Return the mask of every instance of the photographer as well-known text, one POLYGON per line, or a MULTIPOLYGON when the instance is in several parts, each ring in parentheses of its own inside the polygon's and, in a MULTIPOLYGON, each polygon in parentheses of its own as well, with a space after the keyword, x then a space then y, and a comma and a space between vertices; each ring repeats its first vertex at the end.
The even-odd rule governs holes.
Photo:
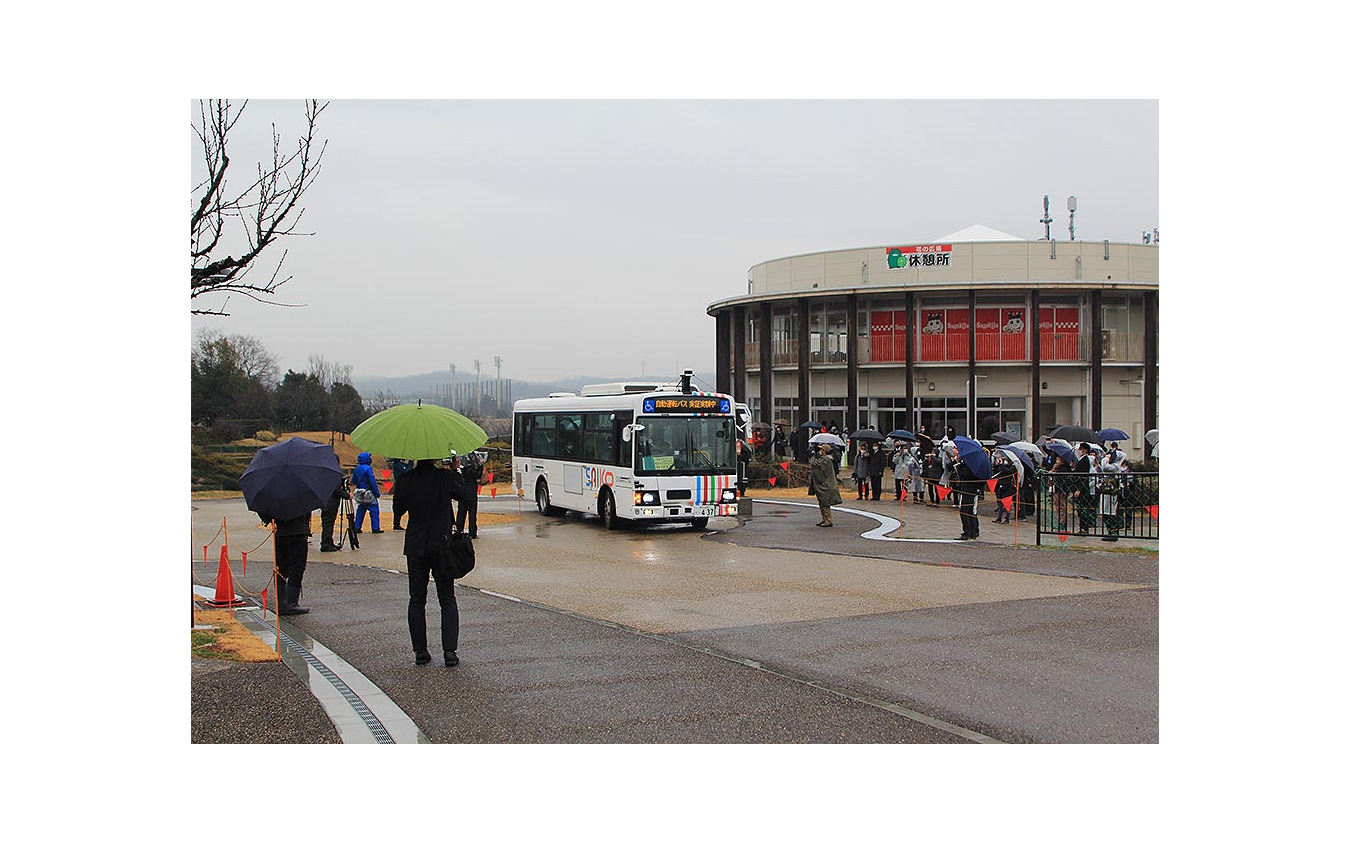
POLYGON ((477 517, 478 489, 483 476, 483 467, 481 459, 476 452, 469 452, 463 459, 459 472, 463 479, 463 486, 461 490, 459 512, 456 523, 460 533, 465 531, 467 521, 468 533, 471 539, 477 539, 477 517))
POLYGON ((334 552, 340 549, 334 541, 334 529, 342 501, 350 498, 350 490, 345 475, 339 481, 321 511, 321 552, 334 552))

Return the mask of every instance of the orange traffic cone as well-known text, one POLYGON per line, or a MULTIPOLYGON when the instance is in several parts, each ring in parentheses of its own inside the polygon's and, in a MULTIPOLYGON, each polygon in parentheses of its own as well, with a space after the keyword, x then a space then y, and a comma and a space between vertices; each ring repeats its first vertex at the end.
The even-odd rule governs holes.
POLYGON ((222 545, 217 581, 215 598, 207 601, 207 605, 214 607, 231 607, 242 606, 245 602, 237 598, 234 592, 232 575, 227 556, 227 547, 222 545))

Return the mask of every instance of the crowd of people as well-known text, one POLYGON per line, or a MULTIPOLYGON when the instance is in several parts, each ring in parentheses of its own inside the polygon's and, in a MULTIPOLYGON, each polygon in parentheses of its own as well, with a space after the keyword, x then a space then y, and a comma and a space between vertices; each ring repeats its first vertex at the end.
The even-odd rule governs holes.
MULTIPOLYGON (((1076 523, 1078 535, 1094 534, 1100 522, 1104 542, 1116 542, 1124 528, 1124 510, 1128 502, 1130 478, 1121 476, 1134 470, 1116 441, 1103 446, 1082 442, 1068 454, 1071 444, 1058 440, 1041 461, 1031 454, 1031 467, 1001 448, 988 451, 992 471, 988 478, 978 477, 960 455, 954 441, 955 433, 950 426, 942 440, 934 441, 923 428, 916 442, 870 434, 849 436, 846 443, 856 500, 881 501, 885 469, 892 471, 895 501, 905 498, 934 507, 948 506, 960 512, 962 529, 960 541, 979 537, 978 503, 990 492, 996 503, 995 524, 1024 521, 1035 516, 1038 496, 1038 473, 1049 473, 1046 528, 1051 531, 1067 532, 1076 523)), ((795 435, 789 439, 795 454, 808 453, 811 467, 810 493, 816 495, 822 512, 821 527, 833 526, 828 507, 843 503, 837 482, 833 486, 823 477, 828 461, 838 473, 842 449, 836 445, 808 443, 809 429, 802 428, 803 447, 795 435)))

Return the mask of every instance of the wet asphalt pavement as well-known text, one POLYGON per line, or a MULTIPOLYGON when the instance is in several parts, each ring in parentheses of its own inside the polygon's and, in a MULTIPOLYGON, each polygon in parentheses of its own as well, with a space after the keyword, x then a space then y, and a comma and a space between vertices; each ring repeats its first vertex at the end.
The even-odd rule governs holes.
MULTIPOLYGON (((677 527, 607 532, 591 518, 545 518, 515 502, 484 500, 481 511, 515 514, 513 521, 480 530, 478 568, 456 587, 461 612, 460 666, 414 666, 406 626, 406 576, 402 574, 401 534, 364 535, 361 549, 321 555, 312 546, 303 602, 313 611, 286 620, 342 657, 388 695, 433 743, 941 743, 983 741, 1050 743, 1151 743, 1158 737, 1158 572, 1156 555, 1009 546, 987 525, 988 543, 882 542, 860 538, 876 521, 838 512, 833 530, 815 528, 815 508, 758 500, 750 519, 715 519, 708 534, 677 527)), ((193 660, 193 742, 336 742, 341 740, 301 681, 280 664, 219 666, 193 660)), ((916 539, 945 537, 956 514, 912 507, 901 533, 916 539)), ((195 502, 194 541, 226 512, 233 524, 247 525, 241 502, 195 502)), ((266 548, 257 548, 238 584, 242 598, 258 591, 271 563, 266 548)), ((197 582, 214 583, 215 564, 195 560, 197 582)), ((250 525, 231 545, 252 548, 261 536, 250 525)), ((885 502, 843 504, 896 516, 885 502)), ((438 611, 433 598, 427 609, 434 642, 438 611)))

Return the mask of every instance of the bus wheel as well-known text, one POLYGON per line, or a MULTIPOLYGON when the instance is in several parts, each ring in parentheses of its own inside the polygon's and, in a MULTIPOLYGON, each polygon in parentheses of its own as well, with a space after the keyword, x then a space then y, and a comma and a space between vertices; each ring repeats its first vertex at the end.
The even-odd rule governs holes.
POLYGON ((600 514, 605 528, 609 530, 616 530, 620 525, 620 520, 617 516, 613 494, 607 490, 601 493, 600 508, 600 514))
POLYGON ((699 530, 703 530, 707 527, 709 520, 707 517, 697 517, 693 519, 691 523, 694 529, 699 530))
POLYGON ((559 510, 551 505, 548 489, 547 482, 541 479, 536 486, 536 504, 540 514, 546 516, 558 516, 559 510))

